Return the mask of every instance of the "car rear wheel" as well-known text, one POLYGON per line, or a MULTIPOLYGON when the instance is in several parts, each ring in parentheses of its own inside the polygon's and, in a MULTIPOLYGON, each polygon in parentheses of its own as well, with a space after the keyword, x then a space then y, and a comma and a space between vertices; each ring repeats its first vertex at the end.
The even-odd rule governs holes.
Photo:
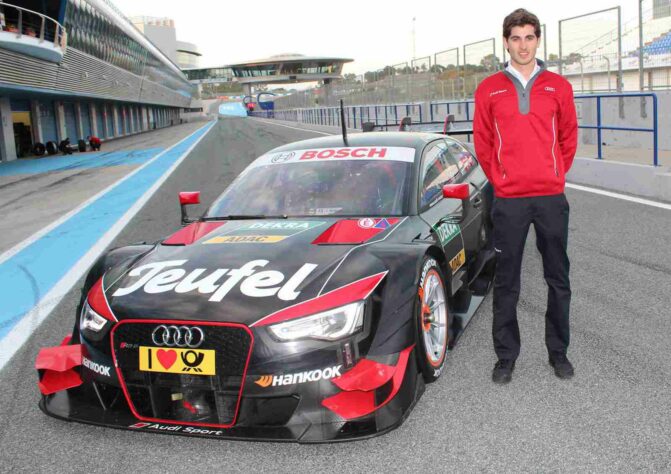
POLYGON ((430 383, 438 379, 443 371, 450 338, 451 317, 447 303, 443 273, 436 260, 427 256, 424 260, 418 285, 417 314, 418 340, 417 351, 419 368, 426 382, 430 383))

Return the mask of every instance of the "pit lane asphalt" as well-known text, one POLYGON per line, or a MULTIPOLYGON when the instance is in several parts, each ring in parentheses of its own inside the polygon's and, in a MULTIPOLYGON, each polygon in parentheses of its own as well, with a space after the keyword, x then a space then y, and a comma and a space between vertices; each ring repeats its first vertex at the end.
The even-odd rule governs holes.
MULTIPOLYGON (((671 227, 671 214, 665 210, 569 189, 567 193, 571 208, 569 250, 572 263, 572 343, 569 354, 577 370, 572 381, 556 380, 548 363, 543 341, 546 290, 532 232, 529 237, 524 260, 519 315, 523 346, 511 384, 501 387, 490 382, 490 372, 495 360, 491 342, 491 295, 487 298, 454 351, 448 355, 447 370, 439 381, 429 387, 402 427, 381 437, 350 443, 327 445, 304 445, 211 440, 124 431, 64 422, 44 416, 37 407, 39 397, 33 363, 39 347, 56 345, 70 329, 81 283, 71 292, 0 374, 2 401, 0 405, 0 471, 63 472, 99 471, 104 472, 175 472, 182 471, 321 472, 325 471, 386 472, 425 470, 444 472, 591 471, 671 471, 671 311, 671 254, 668 243, 671 227)), ((315 136, 312 132, 295 130, 247 119, 222 119, 117 238, 113 245, 156 240, 174 231, 180 223, 176 195, 179 190, 202 190, 203 209, 252 159, 279 144, 315 136)))

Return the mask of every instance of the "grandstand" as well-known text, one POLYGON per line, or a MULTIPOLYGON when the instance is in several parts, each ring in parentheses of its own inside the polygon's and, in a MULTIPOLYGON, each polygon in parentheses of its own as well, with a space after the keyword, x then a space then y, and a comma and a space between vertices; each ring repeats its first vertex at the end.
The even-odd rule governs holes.
MULTIPOLYGON (((568 56, 573 60, 564 63, 562 72, 573 85, 576 91, 584 92, 613 91, 617 89, 618 41, 622 44, 622 90, 639 90, 639 33, 638 18, 633 18, 622 25, 622 35, 618 38, 618 29, 614 28, 579 48, 563 53, 564 61, 568 56)), ((644 89, 668 88, 671 83, 669 77, 671 70, 671 16, 654 17, 653 9, 644 13, 643 34, 643 51, 644 89)))

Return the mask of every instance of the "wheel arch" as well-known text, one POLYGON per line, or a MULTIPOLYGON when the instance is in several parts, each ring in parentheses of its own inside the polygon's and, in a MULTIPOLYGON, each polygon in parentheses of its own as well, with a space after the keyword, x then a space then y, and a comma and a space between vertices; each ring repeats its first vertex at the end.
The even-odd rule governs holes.
MULTIPOLYGON (((442 271, 445 282, 445 287, 448 297, 452 297, 452 273, 448 266, 447 259, 443 250, 436 245, 431 245, 433 246, 428 247, 425 254, 435 259, 438 263, 442 271)), ((417 282, 419 282, 419 274, 422 272, 420 267, 417 272, 417 282)))

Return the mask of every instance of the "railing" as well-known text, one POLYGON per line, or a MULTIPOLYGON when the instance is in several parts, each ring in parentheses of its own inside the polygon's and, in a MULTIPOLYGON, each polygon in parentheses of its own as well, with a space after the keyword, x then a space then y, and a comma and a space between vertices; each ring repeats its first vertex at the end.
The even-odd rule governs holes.
MULTIPOLYGON (((577 128, 592 130, 596 130, 597 136, 597 159, 603 159, 603 145, 602 134, 604 130, 640 132, 653 133, 653 166, 659 166, 658 153, 658 99, 656 94, 652 93, 621 93, 619 94, 584 94, 576 95, 574 98, 578 100, 585 99, 591 99, 596 100, 596 118, 597 122, 595 125, 587 124, 579 124, 577 128), (626 127, 622 127, 603 125, 602 108, 602 99, 645 98, 650 96, 653 105, 652 124, 652 128, 626 127)), ((474 100, 466 101, 447 102, 431 103, 430 112, 431 121, 434 121, 434 115, 442 105, 446 107, 446 114, 450 114, 455 106, 461 107, 465 107, 465 120, 458 120, 454 122, 472 122, 472 115, 474 100)))
MULTIPOLYGON (((659 152, 658 99, 656 93, 621 93, 619 94, 595 94, 575 95, 576 100, 586 99, 591 100, 596 100, 596 124, 579 124, 578 128, 597 131, 597 159, 603 159, 603 130, 653 133, 653 166, 659 166, 659 152), (602 109, 602 101, 606 99, 647 98, 652 98, 652 128, 634 127, 622 127, 603 124, 602 109)), ((402 118, 406 116, 414 116, 412 122, 422 122, 422 118, 425 114, 423 104, 398 104, 394 105, 349 106, 345 108, 347 126, 351 128, 361 128, 363 122, 372 122, 376 125, 399 125, 402 118)), ((316 125, 340 125, 339 111, 337 107, 283 110, 273 112, 276 119, 300 122, 316 125)), ((454 123, 472 123, 474 108, 474 100, 446 102, 433 102, 429 104, 429 122, 442 121, 447 115, 456 113, 454 123)), ((262 112, 258 112, 251 115, 268 118, 273 118, 262 112)))
MULTIPOLYGON (((424 114, 422 104, 394 104, 392 105, 372 105, 350 106, 345 107, 345 123, 348 128, 361 128, 363 123, 372 121, 376 125, 392 125, 399 124, 402 117, 411 116, 415 122, 423 120, 424 114)), ((323 108, 311 108, 284 110, 264 111, 252 112, 252 116, 264 118, 272 118, 300 122, 315 125, 340 126, 340 111, 338 107, 325 107, 323 108)))
POLYGON ((652 93, 622 93, 620 94, 613 94, 599 95, 595 94, 579 95, 575 96, 576 99, 592 99, 596 100, 596 111, 597 125, 579 125, 579 128, 588 129, 593 129, 597 131, 597 141, 598 159, 603 159, 602 147, 603 143, 602 138, 602 130, 642 132, 653 133, 653 166, 659 166, 658 155, 658 99, 656 94, 652 93), (643 98, 648 97, 652 98, 653 108, 653 113, 652 118, 653 124, 652 128, 622 127, 608 126, 602 124, 602 100, 615 98, 619 99, 628 98, 637 98, 635 97, 643 98))
POLYGON ((0 2, 0 31, 16 34, 17 40, 24 36, 38 39, 40 43, 47 42, 53 43, 55 46, 65 50, 67 45, 67 36, 65 28, 55 20, 47 16, 37 12, 13 5, 2 2, 0 2))

